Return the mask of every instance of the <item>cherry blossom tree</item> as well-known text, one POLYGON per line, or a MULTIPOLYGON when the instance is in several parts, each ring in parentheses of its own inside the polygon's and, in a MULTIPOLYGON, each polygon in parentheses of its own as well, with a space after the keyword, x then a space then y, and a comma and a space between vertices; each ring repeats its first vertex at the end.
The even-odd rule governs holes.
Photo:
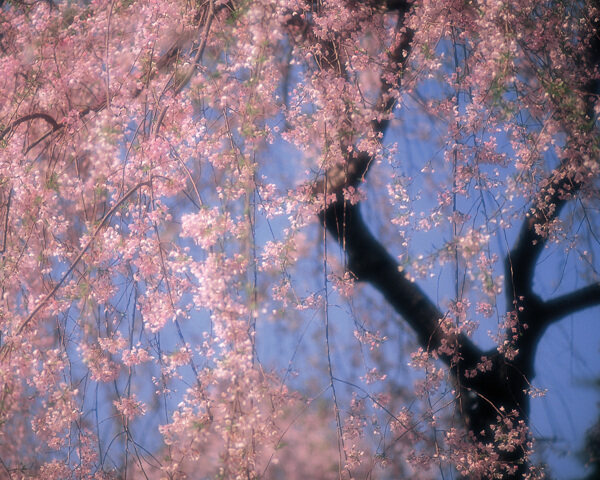
POLYGON ((1 478, 326 478, 542 478, 529 418, 530 398, 543 393, 533 382, 535 352, 549 325, 600 303, 598 230, 600 7, 599 1, 353 0, 143 0, 39 1, 0 1, 0 465, 1 478))

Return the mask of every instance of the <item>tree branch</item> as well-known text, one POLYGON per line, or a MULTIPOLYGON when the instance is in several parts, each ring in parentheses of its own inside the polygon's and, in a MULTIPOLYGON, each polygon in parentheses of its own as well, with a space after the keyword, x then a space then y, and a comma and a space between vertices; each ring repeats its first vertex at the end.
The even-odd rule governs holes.
POLYGON ((543 303, 544 315, 546 326, 569 315, 584 309, 600 305, 600 283, 595 283, 572 292, 547 301, 543 303))
POLYGON ((4 139, 4 137, 20 124, 30 120, 37 119, 43 119, 52 126, 52 132, 56 131, 63 127, 62 123, 57 123, 55 119, 51 115, 41 112, 29 114, 19 118, 11 123, 10 125, 0 132, 0 141, 4 139))
POLYGON ((522 226, 516 243, 508 255, 506 261, 506 292, 509 305, 520 297, 527 297, 533 295, 533 278, 538 259, 548 240, 547 228, 557 218, 565 205, 582 186, 582 178, 581 174, 572 162, 565 160, 558 169, 554 172, 547 185, 541 189, 522 226))
MULTIPOLYGON (((401 83, 390 82, 387 75, 396 71, 402 71, 405 67, 409 57, 414 32, 410 29, 404 27, 405 20, 409 10, 409 3, 404 0, 386 1, 386 8, 399 11, 396 26, 396 31, 399 36, 389 52, 387 65, 383 69, 380 79, 381 83, 381 90, 374 110, 378 116, 370 123, 374 134, 382 138, 386 131, 390 122, 388 117, 397 101, 393 90, 399 90, 401 83)), ((334 193, 340 197, 341 192, 350 185, 356 187, 365 178, 372 160, 371 156, 365 152, 356 153, 356 148, 348 154, 346 164, 329 169, 326 174, 327 188, 327 193, 334 193)), ((316 186, 316 190, 322 193, 325 189, 325 185, 321 182, 316 186)), ((342 147, 342 151, 348 150, 342 147)))
MULTIPOLYGON (((380 292, 416 333, 420 344, 429 351, 433 351, 445 344, 451 348, 456 346, 456 351, 467 365, 475 365, 484 353, 463 334, 456 335, 446 333, 440 324, 444 316, 418 285, 411 281, 399 269, 398 263, 372 234, 363 219, 358 206, 342 201, 337 201, 320 215, 327 229, 345 249, 347 257, 347 268, 356 276, 357 280, 367 282, 380 292)), ((453 355, 441 353, 440 358, 449 366, 454 363, 453 355)))
MULTIPOLYGON (((566 202, 574 196, 592 173, 590 168, 586 166, 583 159, 572 158, 563 160, 558 168, 548 180, 547 185, 541 189, 531 209, 532 212, 525 221, 516 244, 509 254, 506 263, 507 295, 514 294, 512 300, 516 300, 521 295, 525 296, 532 293, 532 281, 536 263, 547 241, 547 235, 543 235, 545 228, 558 217, 566 202)), ((589 29, 582 33, 581 43, 588 45, 581 61, 588 71, 597 71, 600 63, 600 20, 595 15, 590 21, 589 29)), ((574 127, 588 131, 594 128, 594 122, 589 122, 596 117, 594 109, 595 101, 600 89, 600 79, 591 75, 588 81, 581 85, 586 116, 574 127)), ((600 8, 600 1, 595 0, 591 1, 595 8, 600 8)), ((580 132, 575 131, 570 134, 578 138, 580 132)), ((554 108, 561 110, 561 103, 556 103, 554 108)), ((571 128, 566 127, 568 133, 571 128)))

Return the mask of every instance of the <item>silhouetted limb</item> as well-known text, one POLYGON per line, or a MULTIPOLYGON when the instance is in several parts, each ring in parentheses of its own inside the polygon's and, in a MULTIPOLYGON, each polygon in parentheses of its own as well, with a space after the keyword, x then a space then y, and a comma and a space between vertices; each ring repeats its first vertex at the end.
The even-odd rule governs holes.
POLYGON ((567 316, 587 308, 600 305, 600 283, 596 283, 553 299, 546 301, 543 306, 544 310, 544 319, 548 325, 567 316))

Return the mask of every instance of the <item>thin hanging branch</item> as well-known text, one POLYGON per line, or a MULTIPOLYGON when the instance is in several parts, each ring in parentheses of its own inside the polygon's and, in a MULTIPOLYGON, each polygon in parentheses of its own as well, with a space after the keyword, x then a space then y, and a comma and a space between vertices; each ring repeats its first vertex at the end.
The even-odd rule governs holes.
MULTIPOLYGON (((52 289, 36 306, 16 330, 15 335, 20 335, 38 313, 54 296, 72 272, 76 266, 81 260, 95 239, 97 235, 119 207, 134 193, 143 186, 150 186, 151 180, 137 183, 117 201, 104 216, 97 225, 84 246, 77 255, 69 267, 52 289)), ((6 344, 1 347, 5 350, 6 344)))

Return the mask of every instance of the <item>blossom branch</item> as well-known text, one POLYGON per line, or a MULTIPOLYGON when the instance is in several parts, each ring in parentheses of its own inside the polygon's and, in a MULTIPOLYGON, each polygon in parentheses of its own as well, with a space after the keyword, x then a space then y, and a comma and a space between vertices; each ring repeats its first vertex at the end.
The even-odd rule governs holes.
POLYGON ((141 187, 150 185, 150 181, 145 181, 137 184, 133 187, 120 198, 103 217, 94 230, 92 234, 84 246, 74 260, 71 265, 52 289, 38 304, 16 331, 16 335, 20 335, 35 316, 47 303, 56 293, 72 272, 77 264, 79 263, 89 248, 99 232, 112 216, 117 209, 134 193, 141 187))
POLYGON ((214 4, 213 0, 210 0, 208 9, 205 20, 202 23, 204 24, 202 37, 200 45, 197 47, 197 51, 193 59, 192 64, 188 72, 182 80, 180 81, 175 90, 174 95, 179 94, 184 87, 188 84, 201 61, 207 44, 210 31, 215 12, 214 4))
MULTIPOLYGON (((201 22, 204 24, 201 42, 197 49, 196 53, 186 74, 174 88, 173 96, 176 96, 186 87, 196 71, 201 61, 207 44, 210 31, 215 12, 213 0, 209 0, 209 4, 205 19, 201 22)), ((168 106, 165 106, 159 115, 155 129, 155 134, 158 134, 168 108, 168 106)))
MULTIPOLYGON (((217 7, 214 6, 213 0, 209 0, 202 6, 208 5, 208 9, 199 9, 194 18, 199 20, 205 17, 201 22, 204 26, 202 39, 192 63, 190 70, 182 80, 176 87, 176 95, 187 85, 197 67, 206 47, 209 32, 212 21, 216 12, 227 6, 222 4, 217 7)), ((51 134, 65 126, 64 122, 58 122, 49 114, 39 112, 23 116, 10 124, 10 125, 0 132, 0 141, 20 124, 27 121, 39 118, 44 120, 52 126, 52 129, 28 147, 27 151, 29 151, 51 134)), ((175 61, 185 42, 185 38, 183 38, 161 56, 157 63, 157 69, 150 74, 152 78, 156 73, 168 67, 171 63, 175 61)), ((104 99, 100 100, 94 104, 86 106, 79 111, 78 116, 82 118, 93 112, 97 113, 103 110, 111 99, 110 95, 104 99)), ((133 95, 136 99, 144 90, 144 88, 138 88, 133 95)), ((164 115, 165 111, 163 111, 161 117, 161 122, 164 115)))

